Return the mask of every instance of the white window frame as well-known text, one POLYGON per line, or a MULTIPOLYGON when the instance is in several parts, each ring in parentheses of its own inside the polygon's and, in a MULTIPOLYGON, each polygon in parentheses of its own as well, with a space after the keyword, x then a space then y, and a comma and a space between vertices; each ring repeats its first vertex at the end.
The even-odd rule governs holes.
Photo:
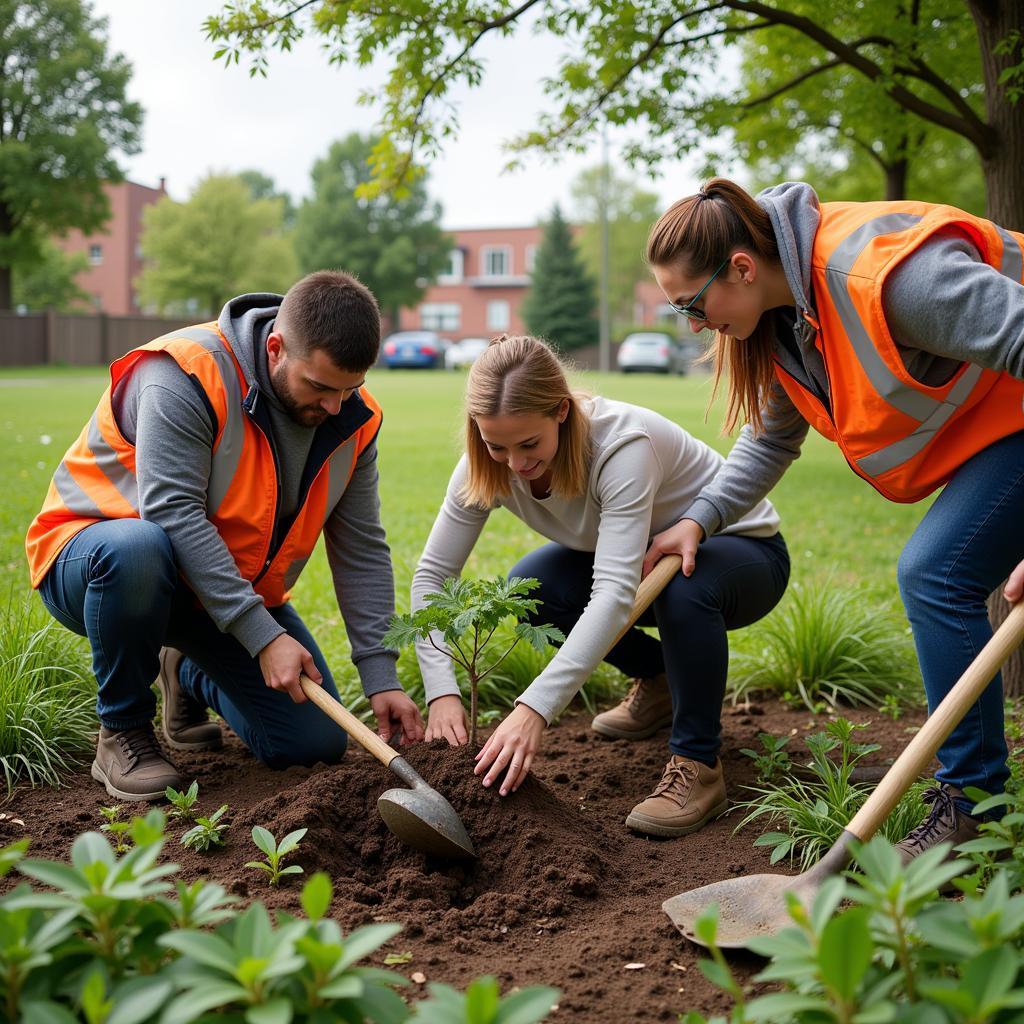
POLYGON ((511 306, 509 300, 492 300, 487 303, 486 318, 488 331, 508 331, 511 323, 511 306), (496 315, 500 310, 502 315, 496 315))
POLYGON ((525 253, 525 268, 527 274, 532 274, 534 268, 538 244, 530 244, 526 246, 525 253))
POLYGON ((491 245, 481 247, 480 254, 480 276, 486 279, 505 278, 513 275, 513 251, 511 245, 491 245), (503 257, 505 267, 501 273, 494 273, 490 267, 490 260, 492 256, 500 253, 503 257))
POLYGON ((463 249, 456 247, 451 250, 449 254, 449 265, 447 270, 439 275, 437 280, 438 284, 456 284, 462 282, 464 275, 464 269, 465 253, 463 249))
POLYGON ((461 324, 461 307, 459 303, 447 302, 422 303, 419 308, 421 328, 438 331, 459 331, 461 324))
POLYGON ((94 243, 89 245, 88 257, 88 261, 91 266, 99 266, 103 264, 103 256, 102 245, 98 243, 94 243))

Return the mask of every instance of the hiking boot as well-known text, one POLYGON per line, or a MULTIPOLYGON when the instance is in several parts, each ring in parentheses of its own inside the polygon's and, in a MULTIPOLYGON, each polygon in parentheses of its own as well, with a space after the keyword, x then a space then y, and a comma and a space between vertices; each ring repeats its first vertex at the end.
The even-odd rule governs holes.
POLYGON ((167 760, 157 742, 152 723, 126 730, 115 731, 100 727, 96 756, 91 768, 92 778, 104 784, 109 795, 124 801, 163 800, 167 786, 183 789, 181 777, 173 765, 167 760))
MULTIPOLYGON (((928 815, 923 822, 912 830, 895 846, 904 865, 927 850, 942 842, 951 842, 954 848, 958 845, 980 836, 979 827, 981 821, 961 810, 955 801, 965 796, 959 788, 945 784, 926 790, 923 795, 924 802, 932 805, 928 815)), ((958 855, 952 849, 947 859, 955 859, 958 855)))
POLYGON ((672 703, 665 673, 653 677, 634 679, 633 684, 624 700, 617 706, 596 716, 592 721, 592 729, 600 734, 614 738, 636 740, 647 738, 663 727, 672 724, 672 703))
POLYGON ((160 651, 160 671, 156 681, 162 696, 162 713, 161 730, 166 741, 172 749, 195 751, 217 749, 224 745, 219 723, 210 720, 205 706, 195 700, 184 691, 179 682, 179 669, 184 656, 179 650, 165 647, 160 651))
POLYGON ((721 761, 717 759, 713 768, 690 758, 674 755, 667 764, 662 778, 652 794, 633 808, 626 820, 627 827, 639 833, 663 837, 676 837, 695 832, 727 809, 728 804, 721 761))

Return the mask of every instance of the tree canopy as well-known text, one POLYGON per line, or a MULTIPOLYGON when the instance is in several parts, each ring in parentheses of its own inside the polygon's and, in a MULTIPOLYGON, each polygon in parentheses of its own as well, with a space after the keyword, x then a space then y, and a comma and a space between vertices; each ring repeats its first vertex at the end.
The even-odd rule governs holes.
POLYGON ((535 130, 512 142, 514 148, 532 148, 556 154, 585 148, 598 120, 637 129, 629 156, 650 164, 707 146, 704 111, 730 101, 715 73, 723 49, 751 35, 789 29, 814 44, 804 73, 812 75, 823 62, 844 66, 914 118, 961 136, 972 148, 985 171, 989 213, 1010 227, 1024 227, 1024 106, 1016 102, 1024 88, 1024 4, 1012 0, 868 0, 829 7, 827 20, 816 0, 595 0, 583 5, 564 0, 523 0, 515 6, 500 0, 431 0, 382 8, 375 0, 351 0, 343 4, 312 0, 235 0, 206 22, 208 35, 221 44, 216 54, 229 61, 251 53, 254 73, 266 73, 269 48, 291 45, 308 27, 323 36, 329 60, 364 65, 383 60, 390 71, 386 86, 368 100, 382 99, 382 139, 375 152, 376 188, 390 188, 407 177, 413 152, 432 157, 458 128, 457 112, 448 96, 457 83, 479 84, 485 70, 479 47, 485 37, 510 35, 519 25, 564 38, 570 51, 544 83, 555 108, 541 117, 535 130), (924 49, 925 38, 973 22, 982 71, 983 95, 975 95, 924 49))
POLYGON ((521 312, 528 331, 553 343, 563 351, 597 343, 596 300, 593 280, 588 275, 573 240, 570 228, 556 205, 546 226, 542 240, 536 252, 529 291, 523 303, 521 312))
POLYGON ((331 146, 326 156, 315 162, 312 172, 313 194, 301 204, 296 219, 295 248, 303 273, 332 267, 355 274, 374 294, 394 325, 399 308, 416 305, 427 287, 446 267, 452 243, 440 228, 441 206, 429 199, 424 175, 417 173, 404 191, 359 198, 357 188, 371 179, 370 159, 375 142, 354 132, 331 146))
POLYGON ((216 315, 226 300, 238 294, 257 291, 284 292, 299 275, 292 245, 283 228, 283 204, 281 199, 253 199, 249 184, 235 176, 211 175, 200 181, 187 201, 179 204, 167 196, 144 210, 141 243, 145 266, 136 283, 142 303, 155 305, 159 310, 216 315))
POLYGON ((102 183, 123 180, 117 157, 138 152, 142 107, 126 98, 131 69, 123 55, 107 53, 106 20, 93 17, 89 5, 78 0, 0 0, 0 310, 11 306, 11 269, 17 266, 30 273, 33 264, 43 263, 47 238, 76 227, 86 232, 99 228, 110 215, 102 183))
POLYGON ((89 264, 85 254, 81 252, 66 254, 50 241, 43 244, 39 260, 15 267, 12 277, 12 306, 17 309, 24 308, 29 311, 53 310, 57 312, 80 312, 90 309, 88 293, 77 283, 77 276, 88 268, 89 264))

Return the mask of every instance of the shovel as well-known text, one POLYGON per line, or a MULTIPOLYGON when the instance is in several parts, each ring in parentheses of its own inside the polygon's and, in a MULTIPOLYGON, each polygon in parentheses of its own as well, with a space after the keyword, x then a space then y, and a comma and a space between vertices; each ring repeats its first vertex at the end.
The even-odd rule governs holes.
POLYGON ((476 856, 472 842, 461 820, 449 802, 426 782, 396 750, 353 715, 319 685, 303 674, 299 680, 305 695, 368 752, 394 773, 410 788, 392 788, 378 798, 378 809, 389 830, 405 844, 424 853, 447 858, 472 858, 476 856))
POLYGON ((663 909, 686 938, 703 945, 695 930, 695 921, 712 902, 720 905, 716 944, 723 948, 740 948, 755 937, 774 935, 792 923, 786 909, 785 893, 794 893, 805 907, 810 905, 822 883, 845 867, 850 858, 850 845, 853 840, 865 842, 872 837, 907 789, 931 761, 941 745, 984 690, 1003 663, 1024 639, 1024 600, 1014 606, 998 630, 916 734, 829 851, 812 869, 795 876, 763 874, 720 881, 675 896, 663 902, 663 909))

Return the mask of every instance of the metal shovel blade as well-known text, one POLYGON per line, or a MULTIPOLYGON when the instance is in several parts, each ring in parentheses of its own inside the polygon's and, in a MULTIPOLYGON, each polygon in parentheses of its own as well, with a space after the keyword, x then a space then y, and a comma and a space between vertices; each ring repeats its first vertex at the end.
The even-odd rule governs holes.
POLYGON ((720 948, 742 948, 752 939, 775 934, 794 923, 787 913, 785 894, 792 891, 804 906, 809 906, 822 883, 845 866, 849 859, 848 846, 852 836, 844 831, 841 838, 812 869, 796 876, 762 874, 724 880, 682 893, 665 901, 661 907, 686 939, 700 945, 707 945, 696 931, 695 923, 713 902, 718 904, 719 912, 715 943, 720 948))
POLYGON ((449 802, 439 793, 428 785, 404 758, 398 757, 391 761, 389 768, 411 788, 394 788, 382 793, 377 802, 380 815, 391 832, 404 843, 422 852, 445 858, 472 858, 476 856, 472 842, 461 820, 449 802))

